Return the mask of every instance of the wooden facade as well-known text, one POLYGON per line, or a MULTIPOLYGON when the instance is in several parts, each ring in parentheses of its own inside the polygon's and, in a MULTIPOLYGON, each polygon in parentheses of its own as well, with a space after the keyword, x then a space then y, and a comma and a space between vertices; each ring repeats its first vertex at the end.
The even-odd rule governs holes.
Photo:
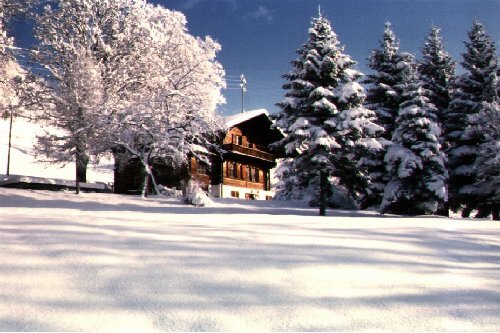
POLYGON ((274 156, 264 148, 250 141, 247 135, 238 127, 233 127, 228 132, 223 142, 223 147, 227 152, 222 167, 223 181, 223 185, 227 185, 247 188, 268 191, 270 190, 270 170, 274 165, 274 156))
POLYGON ((233 128, 227 134, 223 142, 231 142, 221 144, 225 152, 222 159, 213 157, 210 158, 210 165, 193 156, 190 157, 189 173, 192 179, 198 181, 207 191, 211 185, 221 185, 265 191, 271 191, 270 180, 270 169, 275 166, 274 157, 268 152, 264 151, 264 149, 248 143, 247 137, 242 135, 241 131, 237 128, 233 128), (232 142, 232 137, 244 137, 243 144, 247 147, 232 142))
POLYGON ((233 197, 251 199, 267 199, 271 197, 271 179, 270 170, 276 166, 276 158, 269 149, 269 145, 283 137, 280 131, 271 128, 272 123, 267 113, 263 109, 229 117, 228 122, 228 130, 220 144, 224 152, 222 159, 219 164, 214 165, 218 170, 219 183, 213 181, 211 185, 218 185, 217 189, 218 193, 211 192, 214 196, 233 197))
POLYGON ((209 187, 213 183, 212 179, 211 170, 213 169, 212 165, 209 166, 208 164, 200 160, 193 156, 191 156, 189 160, 189 172, 191 179, 195 180, 202 185, 203 188, 208 191, 209 187))

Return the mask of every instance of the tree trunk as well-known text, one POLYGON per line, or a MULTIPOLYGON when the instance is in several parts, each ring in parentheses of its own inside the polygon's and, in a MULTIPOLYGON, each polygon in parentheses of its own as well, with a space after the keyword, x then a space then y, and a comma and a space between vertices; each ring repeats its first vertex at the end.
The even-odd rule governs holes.
POLYGON ((76 194, 80 194, 80 182, 78 166, 78 159, 76 159, 75 170, 75 182, 76 194))
MULTIPOLYGON (((86 175, 87 167, 90 159, 87 153, 87 136, 84 132, 80 132, 75 138, 76 142, 76 177, 79 182, 87 182, 86 175)), ((78 107, 77 120, 79 127, 86 127, 85 112, 82 107, 78 107)))
POLYGON ((87 166, 89 161, 89 157, 86 155, 85 150, 81 144, 78 144, 76 148, 75 160, 76 184, 77 189, 76 190, 77 194, 81 193, 80 192, 80 182, 84 182, 84 184, 87 180, 86 178, 86 174, 87 166))
POLYGON ((462 218, 467 218, 469 217, 471 212, 472 212, 472 208, 471 208, 467 206, 463 208, 461 214, 462 218))
POLYGON ((84 154, 84 155, 79 158, 79 162, 77 162, 77 171, 78 177, 81 182, 87 182, 87 177, 86 179, 88 164, 90 159, 89 158, 89 157, 84 154))
POLYGON ((440 216, 449 217, 449 207, 447 202, 443 203, 438 206, 438 211, 437 209, 436 214, 440 216))
POLYGON ((142 195, 145 199, 148 195, 149 189, 149 182, 151 181, 154 194, 158 194, 159 192, 151 167, 149 164, 149 159, 147 156, 143 159, 141 159, 141 161, 144 167, 145 172, 146 172, 142 195))
POLYGON ((117 148, 113 148, 111 149, 113 156, 114 163, 113 176, 113 192, 116 193, 120 193, 122 187, 121 186, 122 182, 121 181, 121 162, 118 154, 118 150, 117 148))
POLYGON ((159 192, 155 179, 150 167, 149 166, 144 169, 146 169, 146 173, 142 192, 142 196, 146 199, 148 195, 150 190, 150 181, 151 183, 151 189, 153 194, 157 195, 159 192))
POLYGON ((6 175, 9 176, 10 174, 10 166, 11 154, 12 138, 13 120, 14 116, 11 110, 10 115, 9 133, 8 142, 8 149, 7 164, 6 175))
POLYGON ((159 193, 158 185, 157 184, 153 173, 151 169, 150 177, 152 185, 152 189, 155 195, 158 195, 159 193))
MULTIPOLYGON (((146 173, 143 188, 142 192, 142 196, 143 198, 147 198, 149 189, 149 172, 146 171, 146 173)), ((146 168, 147 170, 147 167, 146 168)))
POLYGON ((320 200, 319 215, 322 216, 326 216, 327 196, 327 175, 326 171, 322 170, 320 172, 320 200))
POLYGON ((473 217, 476 218, 486 218, 490 215, 490 211, 487 207, 481 206, 479 206, 477 214, 473 217))

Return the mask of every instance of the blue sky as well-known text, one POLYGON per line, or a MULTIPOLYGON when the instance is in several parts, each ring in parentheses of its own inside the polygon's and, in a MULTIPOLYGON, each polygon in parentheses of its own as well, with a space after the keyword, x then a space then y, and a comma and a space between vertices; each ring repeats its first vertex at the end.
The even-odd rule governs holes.
MULTIPOLYGON (((186 15, 190 32, 197 36, 210 35, 221 44, 222 50, 219 54, 218 59, 224 67, 230 80, 242 74, 246 75, 248 91, 245 96, 245 109, 267 108, 271 113, 278 110, 275 105, 283 96, 281 75, 291 69, 290 61, 296 58, 295 50, 305 43, 308 37, 307 33, 312 17, 317 16, 319 4, 332 25, 347 53, 358 62, 358 69, 367 73, 367 59, 371 49, 376 48, 383 32, 384 22, 390 21, 400 42, 400 50, 415 53, 418 57, 425 38, 433 24, 441 28, 448 50, 456 60, 460 61, 460 55, 464 50, 463 43, 475 17, 483 23, 495 42, 500 45, 500 0, 150 0, 150 1, 182 12, 186 15)), ((228 103, 219 107, 223 115, 229 115, 239 111, 241 107, 241 91, 229 89, 224 92, 228 103)), ((30 32, 17 25, 17 36, 25 35, 30 32)))
MULTIPOLYGON (((290 61, 296 58, 295 50, 306 42, 311 18, 318 15, 318 5, 332 23, 333 28, 345 48, 345 52, 356 60, 361 71, 367 73, 367 59, 371 49, 376 48, 383 32, 384 22, 390 21, 401 45, 401 50, 418 54, 432 24, 441 27, 449 53, 458 61, 464 49, 463 42, 475 16, 481 21, 496 43, 500 44, 500 0, 157 0, 153 2, 162 4, 169 8, 180 10, 186 15, 191 33, 198 36, 210 35, 223 46, 218 58, 229 76, 238 76, 243 73, 247 78, 248 90, 245 103, 247 109, 265 108, 272 112, 278 111, 275 105, 283 96, 281 75, 291 69, 290 61)), ((232 114, 241 108, 241 93, 237 90, 227 90, 225 94, 228 103, 220 108, 223 114, 232 114)))

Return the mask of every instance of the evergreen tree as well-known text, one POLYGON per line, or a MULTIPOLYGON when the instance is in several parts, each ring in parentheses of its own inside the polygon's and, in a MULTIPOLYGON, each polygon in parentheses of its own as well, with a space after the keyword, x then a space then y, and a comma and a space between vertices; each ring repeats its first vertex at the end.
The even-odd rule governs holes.
POLYGON ((446 199, 446 191, 445 182, 447 175, 445 167, 444 155, 441 151, 439 141, 440 129, 437 123, 436 108, 431 104, 426 96, 425 90, 416 70, 416 65, 410 62, 406 62, 399 65, 408 75, 402 84, 398 85, 403 91, 402 98, 404 99, 399 108, 396 126, 392 139, 393 144, 388 150, 385 156, 389 178, 389 182, 385 188, 383 201, 381 205, 381 211, 399 214, 413 215, 434 213, 446 199))
POLYGON ((401 73, 401 68, 397 65, 402 61, 409 61, 410 55, 405 53, 399 53, 399 44, 389 22, 386 22, 383 37, 379 49, 373 49, 369 61, 369 66, 375 73, 368 75, 364 83, 369 84, 369 88, 367 93, 366 104, 370 109, 374 110, 377 116, 377 122, 384 127, 384 132, 383 137, 390 140, 394 131, 398 108, 401 101, 401 92, 397 87, 402 78, 401 73))
POLYGON ((385 129, 379 141, 382 145, 383 149, 378 151, 374 151, 363 159, 362 163, 368 168, 371 181, 368 192, 362 200, 362 207, 379 206, 382 200, 385 186, 388 180, 387 178, 384 157, 391 142, 395 126, 395 122, 402 95, 400 85, 404 76, 400 63, 412 61, 413 57, 409 54, 405 53, 399 53, 399 44, 389 22, 385 24, 384 34, 378 49, 373 50, 369 59, 369 66, 373 71, 364 81, 368 86, 366 101, 366 107, 372 110, 377 114, 376 123, 385 129))
POLYGON ((476 177, 476 182, 474 185, 474 194, 480 203, 478 207, 485 215, 491 213, 494 220, 499 220, 500 200, 500 107, 498 102, 488 103, 485 102, 479 113, 469 116, 469 123, 471 124, 466 130, 466 134, 474 134, 473 132, 479 131, 484 138, 483 142, 479 146, 479 152, 474 164, 474 169, 476 177))
MULTIPOLYGON (((478 147, 487 140, 481 130, 466 131, 467 126, 471 125, 470 121, 483 109, 483 103, 494 103, 497 98, 496 74, 498 70, 498 63, 494 44, 481 23, 476 20, 468 34, 468 39, 465 43, 466 51, 463 55, 462 65, 466 72, 457 77, 454 84, 453 100, 450 104, 450 108, 445 117, 445 138, 449 144, 447 151, 450 177, 449 182, 449 198, 450 208, 455 211, 462 209, 462 216, 467 217, 473 209, 478 208, 482 210, 480 205, 481 199, 475 193, 474 185, 477 181, 474 166, 479 153, 478 147)), ((488 213, 481 210, 477 216, 483 216, 488 213)))
POLYGON ((367 150, 380 149, 380 144, 372 138, 383 129, 372 122, 375 114, 371 111, 362 107, 365 95, 363 89, 357 81, 363 75, 353 69, 356 63, 344 53, 336 35, 332 30, 329 21, 322 15, 312 21, 308 41, 298 52, 299 58, 292 62, 293 70, 283 76, 288 82, 282 87, 287 91, 284 100, 277 104, 281 109, 276 118, 276 126, 284 131, 286 137, 273 145, 274 149, 281 151, 287 156, 279 171, 278 198, 300 198, 308 200, 312 204, 318 204, 320 173, 326 174, 329 182, 328 191, 330 197, 334 194, 332 189, 345 193, 348 198, 356 199, 367 185, 367 177, 357 163, 367 150))
POLYGON ((444 46, 439 28, 433 27, 424 45, 422 52, 423 58, 420 62, 419 69, 423 83, 423 87, 429 92, 429 101, 436 107, 438 124, 442 126, 444 122, 444 118, 452 98, 452 83, 455 77, 455 64, 450 55, 444 50, 444 46))
MULTIPOLYGON (((452 83, 455 77, 455 63, 449 55, 444 49, 444 45, 439 28, 433 27, 429 34, 422 50, 422 59, 419 64, 419 69, 424 88, 428 93, 429 102, 433 104, 436 108, 436 113, 438 125, 443 128, 446 114, 450 104, 452 96, 452 83)), ((447 202, 445 205, 439 209, 438 214, 448 216, 449 212, 447 202)), ((447 145, 443 135, 440 138, 441 149, 444 151, 447 145)))

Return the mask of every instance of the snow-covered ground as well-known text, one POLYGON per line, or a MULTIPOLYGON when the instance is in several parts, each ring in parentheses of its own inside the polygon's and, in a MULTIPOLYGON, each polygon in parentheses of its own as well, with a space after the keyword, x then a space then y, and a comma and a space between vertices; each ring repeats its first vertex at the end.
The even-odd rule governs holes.
POLYGON ((316 209, 274 202, 218 201, 209 207, 199 208, 184 205, 175 199, 153 197, 148 199, 119 195, 21 190, 0 188, 0 331, 219 331, 223 330, 240 331, 352 331, 375 330, 500 331, 500 223, 484 220, 384 217, 368 212, 330 211, 327 218, 316 217, 316 209))

